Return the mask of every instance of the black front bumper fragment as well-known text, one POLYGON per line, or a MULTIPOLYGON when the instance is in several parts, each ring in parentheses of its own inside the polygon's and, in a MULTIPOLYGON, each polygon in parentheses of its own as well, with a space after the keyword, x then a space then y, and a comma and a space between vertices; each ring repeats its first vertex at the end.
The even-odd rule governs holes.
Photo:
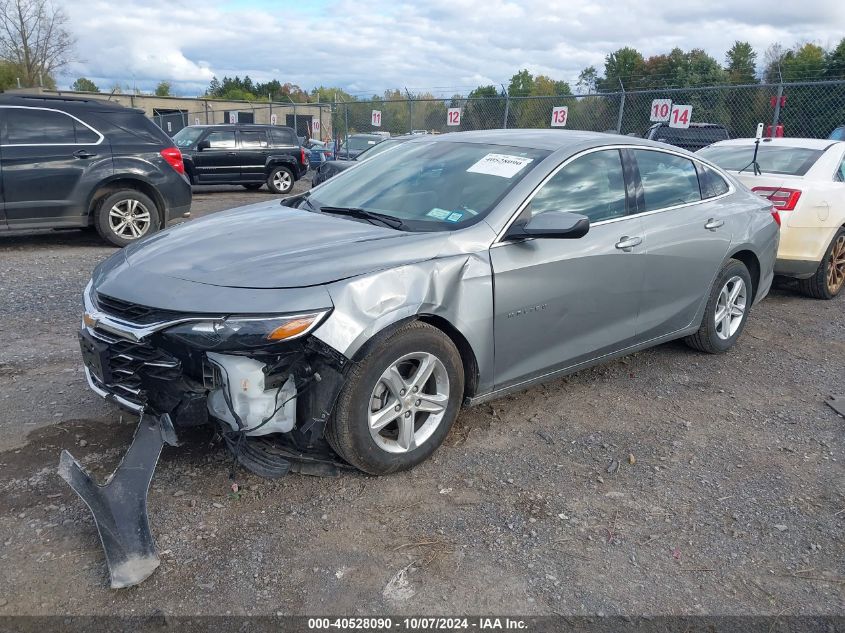
POLYGON ((169 414, 155 415, 143 412, 132 442, 118 467, 104 485, 98 485, 67 450, 62 450, 58 473, 84 501, 91 511, 105 552, 112 588, 122 588, 138 584, 151 575, 160 563, 149 525, 147 510, 147 493, 163 444, 177 445, 176 435, 169 414))

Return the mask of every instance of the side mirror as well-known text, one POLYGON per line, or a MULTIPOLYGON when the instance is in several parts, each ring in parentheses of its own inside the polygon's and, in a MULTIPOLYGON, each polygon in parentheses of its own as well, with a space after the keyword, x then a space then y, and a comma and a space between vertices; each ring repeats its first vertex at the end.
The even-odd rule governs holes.
POLYGON ((589 217, 579 214, 561 211, 549 211, 537 215, 526 222, 517 222, 511 227, 506 236, 507 239, 543 238, 562 239, 575 239, 583 237, 589 231, 590 225, 589 217))
POLYGON ((202 151, 210 148, 210 142, 207 140, 201 140, 197 145, 197 151, 202 151))

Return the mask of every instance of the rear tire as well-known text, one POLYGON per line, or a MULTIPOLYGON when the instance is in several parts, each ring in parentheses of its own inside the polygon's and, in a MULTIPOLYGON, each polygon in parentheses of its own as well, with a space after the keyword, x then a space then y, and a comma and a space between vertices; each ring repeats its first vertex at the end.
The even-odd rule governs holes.
POLYGON ((267 179, 267 186, 270 191, 277 194, 286 194, 290 192, 294 186, 295 178, 293 173, 288 167, 277 167, 272 170, 267 179))
POLYGON ((100 236, 108 242, 119 247, 123 247, 160 229, 160 220, 159 209, 150 197, 134 189, 124 189, 111 194, 104 198, 100 203, 95 212, 95 226, 100 236))
POLYGON ((252 191, 258 190, 262 187, 264 183, 249 183, 241 185, 246 189, 252 191))
POLYGON ((685 343, 696 350, 713 354, 723 353, 732 348, 744 329, 753 300, 753 288, 751 278, 746 266, 738 260, 730 259, 723 267, 714 283, 706 306, 703 321, 697 333, 684 339, 685 343))
POLYGON ((326 438, 337 453, 352 465, 370 474, 381 475, 409 469, 428 458, 444 440, 458 414, 463 397, 464 381, 463 366, 459 352, 448 336, 433 326, 420 322, 411 322, 375 344, 363 360, 353 365, 338 399, 326 433, 326 438))
POLYGON ((807 296, 816 299, 830 300, 837 296, 845 285, 845 228, 841 228, 834 237, 816 271, 813 276, 807 279, 798 280, 798 286, 800 291, 807 296))

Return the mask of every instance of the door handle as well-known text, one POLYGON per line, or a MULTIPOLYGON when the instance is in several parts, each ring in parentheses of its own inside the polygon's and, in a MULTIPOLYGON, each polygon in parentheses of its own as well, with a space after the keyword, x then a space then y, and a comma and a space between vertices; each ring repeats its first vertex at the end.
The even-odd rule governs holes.
POLYGON ((710 218, 704 226, 704 228, 709 230, 714 231, 724 225, 724 220, 718 219, 710 218))
POLYGON ((621 236, 620 241, 615 244, 615 248, 622 250, 626 252, 631 252, 632 248, 641 244, 643 239, 639 237, 635 237, 621 236))
POLYGON ((85 159, 92 158, 96 156, 96 154, 90 152, 84 149, 80 149, 72 153, 74 157, 80 159, 85 159))
POLYGON ((238 153, 233 151, 231 152, 227 152, 227 155, 232 156, 236 156, 237 154, 238 153))

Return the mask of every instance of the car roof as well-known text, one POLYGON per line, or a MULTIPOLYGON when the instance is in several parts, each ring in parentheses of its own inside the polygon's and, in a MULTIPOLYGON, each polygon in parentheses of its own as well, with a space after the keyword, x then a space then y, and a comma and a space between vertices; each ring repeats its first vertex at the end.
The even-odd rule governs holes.
MULTIPOLYGON (((700 122, 689 122, 689 128, 712 128, 727 129, 725 125, 716 123, 700 122)), ((649 129, 660 127, 669 127, 669 122, 659 122, 652 125, 649 129)), ((686 129, 684 128, 671 128, 674 129, 686 129)))
MULTIPOLYGON (((799 137, 777 137, 773 138, 765 138, 760 141, 766 145, 801 148, 821 150, 825 150, 837 144, 845 143, 845 141, 839 141, 827 139, 803 138, 799 137)), ((737 138, 733 139, 721 141, 712 144, 712 146, 750 146, 754 144, 756 140, 755 138, 737 138)))
POLYGON ((104 100, 78 97, 29 94, 5 94, 0 95, 0 105, 14 105, 27 107, 63 109, 95 110, 102 111, 143 112, 134 108, 128 108, 118 103, 104 100))
POLYGON ((258 130, 277 129, 289 131, 293 131, 293 128, 286 126, 246 123, 240 124, 225 123, 223 124, 200 124, 185 126, 186 128, 205 129, 234 130, 258 130))
MULTIPOLYGON (((542 149, 554 151, 569 148, 577 148, 608 145, 630 145, 668 149, 666 144, 635 137, 602 132, 542 129, 497 129, 446 133, 438 135, 416 135, 408 141, 412 143, 443 142, 465 142, 483 144, 495 144, 532 149, 542 149)), ((679 149, 672 147, 673 152, 679 149)))

